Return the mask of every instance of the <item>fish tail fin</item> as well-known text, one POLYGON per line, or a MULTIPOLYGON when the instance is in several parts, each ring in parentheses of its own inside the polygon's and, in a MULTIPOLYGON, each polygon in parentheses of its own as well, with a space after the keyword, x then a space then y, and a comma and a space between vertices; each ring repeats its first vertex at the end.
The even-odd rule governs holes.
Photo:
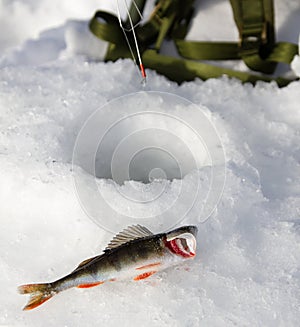
POLYGON ((18 290, 20 294, 30 294, 30 298, 23 310, 30 310, 35 308, 51 298, 52 296, 56 294, 56 292, 52 290, 51 284, 50 283, 47 283, 43 284, 32 284, 22 285, 18 287, 18 290))

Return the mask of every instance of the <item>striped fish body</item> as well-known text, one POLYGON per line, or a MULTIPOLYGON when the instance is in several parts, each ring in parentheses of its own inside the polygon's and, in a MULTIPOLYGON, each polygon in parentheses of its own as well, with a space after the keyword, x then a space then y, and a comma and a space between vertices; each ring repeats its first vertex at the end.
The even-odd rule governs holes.
POLYGON ((114 237, 102 254, 84 261, 72 272, 68 275, 52 283, 40 284, 32 284, 20 286, 19 291, 23 294, 29 293, 32 295, 30 300, 23 310, 29 310, 34 308, 47 300, 57 293, 72 287, 87 288, 99 285, 105 282, 112 282, 127 279, 132 279, 136 281, 147 278, 157 272, 179 263, 186 259, 195 257, 196 243, 195 237, 197 232, 196 226, 185 226, 168 233, 157 234, 155 235, 143 226, 138 225, 129 227, 114 237))

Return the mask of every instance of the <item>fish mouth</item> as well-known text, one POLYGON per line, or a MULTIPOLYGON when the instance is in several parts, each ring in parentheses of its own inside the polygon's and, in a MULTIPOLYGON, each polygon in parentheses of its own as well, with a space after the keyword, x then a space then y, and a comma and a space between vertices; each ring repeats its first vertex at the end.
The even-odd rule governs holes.
POLYGON ((167 233, 167 241, 169 241, 180 235, 181 235, 185 233, 189 233, 193 235, 195 238, 197 235, 198 229, 197 227, 192 225, 187 225, 189 226, 183 226, 171 231, 167 233))
POLYGON ((185 258, 190 258, 195 256, 196 252, 196 243, 197 227, 195 226, 184 226, 179 228, 178 228, 166 234, 166 245, 169 249, 169 250, 177 255, 178 255, 185 258))

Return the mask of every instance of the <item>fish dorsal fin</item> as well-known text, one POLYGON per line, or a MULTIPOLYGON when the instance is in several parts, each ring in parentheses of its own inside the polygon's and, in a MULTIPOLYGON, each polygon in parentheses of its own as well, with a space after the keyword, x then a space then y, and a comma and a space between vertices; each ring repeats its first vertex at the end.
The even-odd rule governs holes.
POLYGON ((121 245, 133 240, 153 235, 153 233, 145 227, 140 225, 134 225, 128 227, 113 237, 113 238, 110 242, 105 249, 105 251, 109 251, 110 250, 118 247, 121 245))

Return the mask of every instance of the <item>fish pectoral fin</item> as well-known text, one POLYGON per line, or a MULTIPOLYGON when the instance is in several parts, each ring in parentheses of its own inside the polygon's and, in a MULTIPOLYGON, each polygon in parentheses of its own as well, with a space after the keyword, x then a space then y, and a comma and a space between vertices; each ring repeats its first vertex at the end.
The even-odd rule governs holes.
POLYGON ((135 278, 134 276, 134 280, 137 281, 145 279, 156 273, 158 271, 148 271, 150 272, 146 272, 136 276, 135 278))
POLYGON ((78 285, 77 288, 89 288, 97 286, 102 284, 105 283, 101 281, 101 282, 90 283, 82 284, 78 285))

